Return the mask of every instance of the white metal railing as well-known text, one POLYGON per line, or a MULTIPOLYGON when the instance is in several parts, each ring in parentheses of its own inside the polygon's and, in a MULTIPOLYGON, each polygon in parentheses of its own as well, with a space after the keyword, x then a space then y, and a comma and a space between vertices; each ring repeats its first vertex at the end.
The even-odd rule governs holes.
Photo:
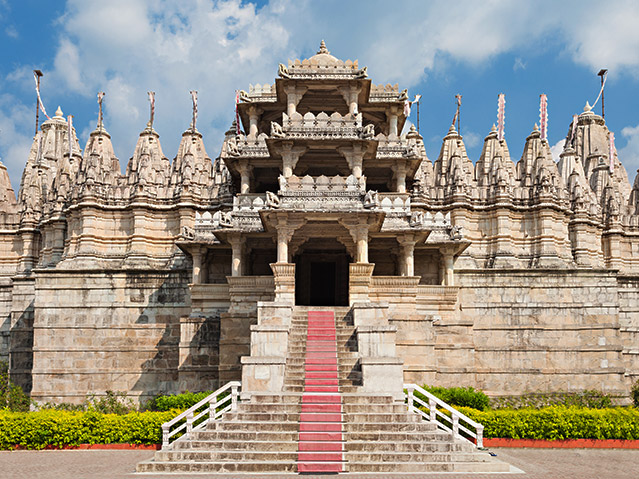
POLYGON ((228 383, 173 419, 163 424, 162 425, 162 449, 168 447, 174 437, 181 432, 184 434, 178 437, 184 437, 188 438, 193 431, 204 428, 209 422, 218 420, 224 413, 237 410, 238 394, 241 383, 237 381, 233 381, 228 383), (218 396, 230 390, 231 393, 218 400, 218 396), (209 405, 201 411, 197 411, 207 404, 209 405), (172 427, 178 425, 173 430, 172 427))
POLYGON ((454 436, 468 441, 472 443, 474 442, 467 437, 475 438, 474 444, 479 448, 483 448, 483 436, 484 426, 474 421, 419 386, 415 384, 405 384, 406 396, 408 411, 417 413, 422 416, 425 420, 433 422, 439 427, 449 432, 452 432, 454 436), (414 395, 416 391, 427 398, 428 402, 424 401, 420 398, 414 395), (440 411, 439 408, 443 409, 449 412, 450 416, 440 411), (419 406, 426 408, 428 412, 423 411, 419 406), (460 420, 466 423, 469 427, 463 425, 460 420), (475 432, 468 428, 475 428, 475 432))

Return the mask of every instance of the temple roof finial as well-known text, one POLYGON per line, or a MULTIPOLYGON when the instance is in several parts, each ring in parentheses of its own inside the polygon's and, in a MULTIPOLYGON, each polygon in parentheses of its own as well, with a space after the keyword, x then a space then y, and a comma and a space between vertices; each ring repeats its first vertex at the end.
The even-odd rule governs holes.
POLYGON ((584 108, 584 112, 590 112, 592 110, 592 106, 590 105, 588 101, 587 101, 585 106, 584 108))
POLYGON ((56 109, 55 116, 56 118, 60 118, 64 119, 63 114, 63 113, 60 106, 58 106, 57 111, 56 109))
POLYGON ((321 40, 319 51, 318 50, 317 54, 330 54, 330 53, 327 48, 324 40, 321 40))

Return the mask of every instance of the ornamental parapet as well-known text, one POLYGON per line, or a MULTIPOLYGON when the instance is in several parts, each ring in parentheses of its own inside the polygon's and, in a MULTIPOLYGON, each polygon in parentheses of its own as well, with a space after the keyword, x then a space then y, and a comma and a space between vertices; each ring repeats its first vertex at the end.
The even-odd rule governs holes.
POLYGON ((349 60, 343 61, 328 55, 324 58, 320 55, 316 55, 308 59, 289 61, 287 66, 280 64, 278 73, 281 78, 288 79, 297 79, 302 80, 311 79, 315 80, 330 79, 334 80, 339 79, 363 79, 367 77, 367 67, 359 68, 357 60, 353 61, 349 60))
POLYGON ((377 85, 371 84, 369 100, 372 103, 376 102, 380 103, 397 102, 402 102, 408 99, 408 94, 406 89, 399 91, 398 84, 393 85, 389 84, 383 85, 384 84, 377 85))
POLYGON ((249 85, 249 89, 248 93, 242 89, 239 93, 242 102, 256 103, 273 103, 277 102, 277 93, 275 84, 257 84, 255 85, 249 85))
POLYGON ((236 231, 247 232, 259 232, 263 231, 262 223, 258 211, 244 210, 235 210, 233 211, 217 211, 213 213, 207 211, 203 213, 196 212, 194 232, 195 237, 206 236, 212 233, 221 231, 228 232, 236 231))
POLYGON ((282 113, 282 125, 271 121, 271 138, 290 139, 370 139, 374 139, 374 128, 373 124, 362 126, 362 114, 353 115, 349 113, 343 116, 338 111, 330 115, 324 112, 315 115, 311 112, 302 115, 296 112, 289 117, 286 113, 282 113))
POLYGON ((312 177, 308 175, 301 177, 294 175, 287 177, 280 175, 279 179, 280 193, 284 194, 288 193, 305 192, 355 192, 364 194, 366 186, 366 177, 357 178, 350 174, 348 177, 338 176, 329 177, 322 175, 318 177, 312 177))
POLYGON ((266 143, 267 135, 263 133, 254 138, 250 138, 243 134, 239 134, 226 139, 222 148, 221 157, 225 159, 240 159, 245 158, 249 159, 258 158, 269 158, 270 154, 266 143))
POLYGON ((377 159, 392 159, 415 158, 420 158, 422 155, 419 147, 414 139, 408 139, 395 136, 390 137, 381 133, 374 137, 378 142, 376 156, 377 159))

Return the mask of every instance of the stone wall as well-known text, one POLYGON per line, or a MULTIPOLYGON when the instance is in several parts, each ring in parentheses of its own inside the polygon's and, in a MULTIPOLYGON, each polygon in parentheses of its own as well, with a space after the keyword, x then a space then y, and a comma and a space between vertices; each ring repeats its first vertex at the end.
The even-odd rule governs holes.
POLYGON ((461 383, 478 387, 491 395, 518 394, 535 391, 577 391, 587 389, 597 389, 613 394, 626 395, 628 391, 622 354, 623 341, 620 329, 620 312, 616 273, 608 271, 575 270, 481 271, 460 271, 455 275, 461 287, 459 319, 460 327, 466 326, 472 338, 460 336, 460 345, 471 345, 473 349, 464 354, 456 353, 457 344, 452 344, 453 355, 437 350, 438 371, 436 382, 442 385, 457 385, 461 383))
POLYGON ((103 394, 106 390, 125 391, 132 397, 142 401, 160 393, 178 393, 178 372, 180 329, 180 317, 191 312, 187 285, 189 276, 188 271, 118 271, 114 272, 74 271, 37 271, 35 285, 33 357, 33 381, 32 398, 38 401, 82 402, 88 394, 103 394))

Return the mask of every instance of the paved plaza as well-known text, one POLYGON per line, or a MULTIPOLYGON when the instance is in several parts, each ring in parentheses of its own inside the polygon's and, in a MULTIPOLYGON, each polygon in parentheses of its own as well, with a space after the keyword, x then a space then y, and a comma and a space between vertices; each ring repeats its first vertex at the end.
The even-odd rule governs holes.
MULTIPOLYGON (((481 479, 506 476, 520 479, 582 479, 586 478, 609 479, 639 479, 639 450, 602 449, 539 449, 493 448, 498 458, 525 472, 514 474, 436 474, 420 475, 403 473, 394 475, 385 473, 365 474, 341 474, 340 477, 349 479, 364 478, 368 479, 389 477, 413 479, 422 478, 434 479, 467 478, 481 479)), ((4 479, 67 479, 103 479, 168 478, 186 477, 184 475, 135 474, 133 470, 139 461, 151 459, 153 451, 140 451, 64 450, 62 451, 0 451, 0 476, 4 479)), ((293 477, 298 475, 289 474, 247 475, 205 475, 197 475, 198 479, 212 478, 223 479, 246 477, 293 477)), ((335 476, 303 475, 305 479, 335 476)))

